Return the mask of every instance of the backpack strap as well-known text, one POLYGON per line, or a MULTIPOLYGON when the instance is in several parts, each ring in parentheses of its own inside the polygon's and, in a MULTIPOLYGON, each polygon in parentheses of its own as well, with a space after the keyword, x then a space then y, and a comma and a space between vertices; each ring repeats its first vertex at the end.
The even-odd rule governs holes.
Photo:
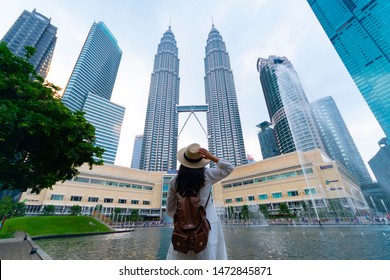
POLYGON ((204 207, 206 209, 211 196, 211 189, 210 192, 208 196, 208 198, 204 207))
MULTIPOLYGON (((210 192, 208 196, 208 198, 204 207, 205 208, 207 208, 207 206, 211 196, 211 191, 212 193, 211 189, 210 192)), ((178 193, 180 192, 176 192, 176 195, 178 199, 181 199, 183 197, 178 193)))

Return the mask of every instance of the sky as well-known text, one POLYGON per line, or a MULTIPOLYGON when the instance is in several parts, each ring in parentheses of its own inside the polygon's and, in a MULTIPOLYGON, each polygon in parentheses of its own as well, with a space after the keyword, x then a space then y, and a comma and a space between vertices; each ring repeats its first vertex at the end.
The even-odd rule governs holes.
MULTIPOLYGON (((225 42, 233 72, 246 152, 258 160, 262 159, 257 133, 259 129, 255 126, 269 118, 256 66, 258 57, 267 58, 271 55, 286 56, 292 63, 300 78, 303 87, 310 102, 325 96, 332 96, 336 103, 363 159, 372 175, 367 163, 379 149, 377 142, 384 136, 383 132, 308 4, 306 0, 151 0, 81 0, 77 1, 61 0, 0 0, 0 37, 1 39, 24 10, 31 11, 35 8, 38 12, 51 19, 51 23, 58 28, 57 35, 57 42, 47 80, 62 88, 65 88, 84 42, 94 21, 103 21, 113 34, 123 52, 111 101, 126 107, 116 161, 117 165, 130 166, 135 135, 143 133, 150 82, 154 59, 161 38, 170 25, 176 39, 179 51, 180 67, 180 105, 205 104, 204 81, 204 63, 206 42, 213 23, 225 42)), ((180 114, 179 119, 179 131, 183 130, 178 140, 179 149, 195 141, 207 148, 207 138, 195 117, 191 117, 184 127, 188 114, 180 114)), ((206 116, 201 113, 196 115, 206 129, 206 116)))

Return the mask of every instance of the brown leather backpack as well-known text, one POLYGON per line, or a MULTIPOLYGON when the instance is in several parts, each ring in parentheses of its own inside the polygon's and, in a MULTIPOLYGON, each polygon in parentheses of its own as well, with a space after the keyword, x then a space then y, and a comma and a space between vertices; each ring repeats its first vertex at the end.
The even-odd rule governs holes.
POLYGON ((210 192, 205 206, 200 205, 200 198, 194 194, 181 196, 178 193, 177 209, 174 215, 174 227, 172 237, 172 242, 174 250, 186 254, 192 249, 195 253, 198 253, 205 249, 207 245, 209 232, 211 229, 210 224, 206 217, 206 208, 210 198, 211 193, 210 192))

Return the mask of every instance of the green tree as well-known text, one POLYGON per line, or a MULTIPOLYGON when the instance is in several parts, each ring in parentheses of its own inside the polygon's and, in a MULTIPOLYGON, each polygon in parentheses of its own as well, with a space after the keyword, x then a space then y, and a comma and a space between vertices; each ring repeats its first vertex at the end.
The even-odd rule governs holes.
POLYGON ((263 214, 265 218, 268 218, 269 216, 269 211, 266 205, 265 204, 261 204, 260 206, 259 204, 259 209, 262 214, 263 214))
POLYGON ((12 197, 10 196, 4 196, 0 201, 0 218, 1 220, 4 216, 11 217, 17 217, 24 216, 25 214, 25 204, 24 202, 20 202, 14 201, 12 197))
MULTIPOLYGON (((0 50, 0 182, 0 190, 11 189, 25 191, 29 188, 36 193, 45 188, 51 188, 56 182, 70 179, 79 173, 76 168, 87 162, 90 168, 94 165, 103 165, 102 156, 104 149, 95 146, 95 129, 84 117, 84 112, 73 112, 63 105, 58 96, 59 87, 44 81, 40 76, 36 75, 32 65, 25 60, 12 54, 4 43, 0 43, 0 50)), ((27 56, 32 54, 31 47, 27 52, 27 56)))
POLYGON ((232 206, 228 206, 227 210, 228 212, 228 219, 234 219, 234 208, 232 206))
POLYGON ((71 208, 70 206, 69 215, 73 216, 77 216, 81 214, 82 208, 81 206, 77 205, 73 205, 71 208))
POLYGON ((135 222, 139 220, 139 213, 138 209, 133 209, 132 211, 131 209, 130 220, 131 222, 135 222))
POLYGON ((26 206, 24 202, 15 202, 13 215, 14 217, 18 217, 25 216, 26 208, 26 206))
POLYGON ((280 203, 279 206, 279 214, 286 216, 289 216, 291 212, 290 211, 287 204, 285 203, 280 203))
POLYGON ((102 211, 103 205, 99 204, 98 203, 95 207, 95 211, 100 212, 102 211))
POLYGON ((43 209, 43 215, 46 216, 50 216, 55 214, 55 209, 54 205, 45 205, 43 209))
POLYGON ((242 218, 246 221, 247 220, 249 220, 249 209, 248 204, 247 206, 246 204, 242 206, 241 211, 240 213, 242 218))

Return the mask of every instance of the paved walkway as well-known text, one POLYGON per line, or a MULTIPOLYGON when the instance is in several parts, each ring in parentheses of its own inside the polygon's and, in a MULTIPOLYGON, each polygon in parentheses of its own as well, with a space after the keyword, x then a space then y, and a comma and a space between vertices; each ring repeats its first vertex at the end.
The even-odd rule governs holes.
POLYGON ((31 240, 31 238, 23 232, 16 232, 14 238, 0 239, 0 260, 51 260, 51 258, 31 240))

